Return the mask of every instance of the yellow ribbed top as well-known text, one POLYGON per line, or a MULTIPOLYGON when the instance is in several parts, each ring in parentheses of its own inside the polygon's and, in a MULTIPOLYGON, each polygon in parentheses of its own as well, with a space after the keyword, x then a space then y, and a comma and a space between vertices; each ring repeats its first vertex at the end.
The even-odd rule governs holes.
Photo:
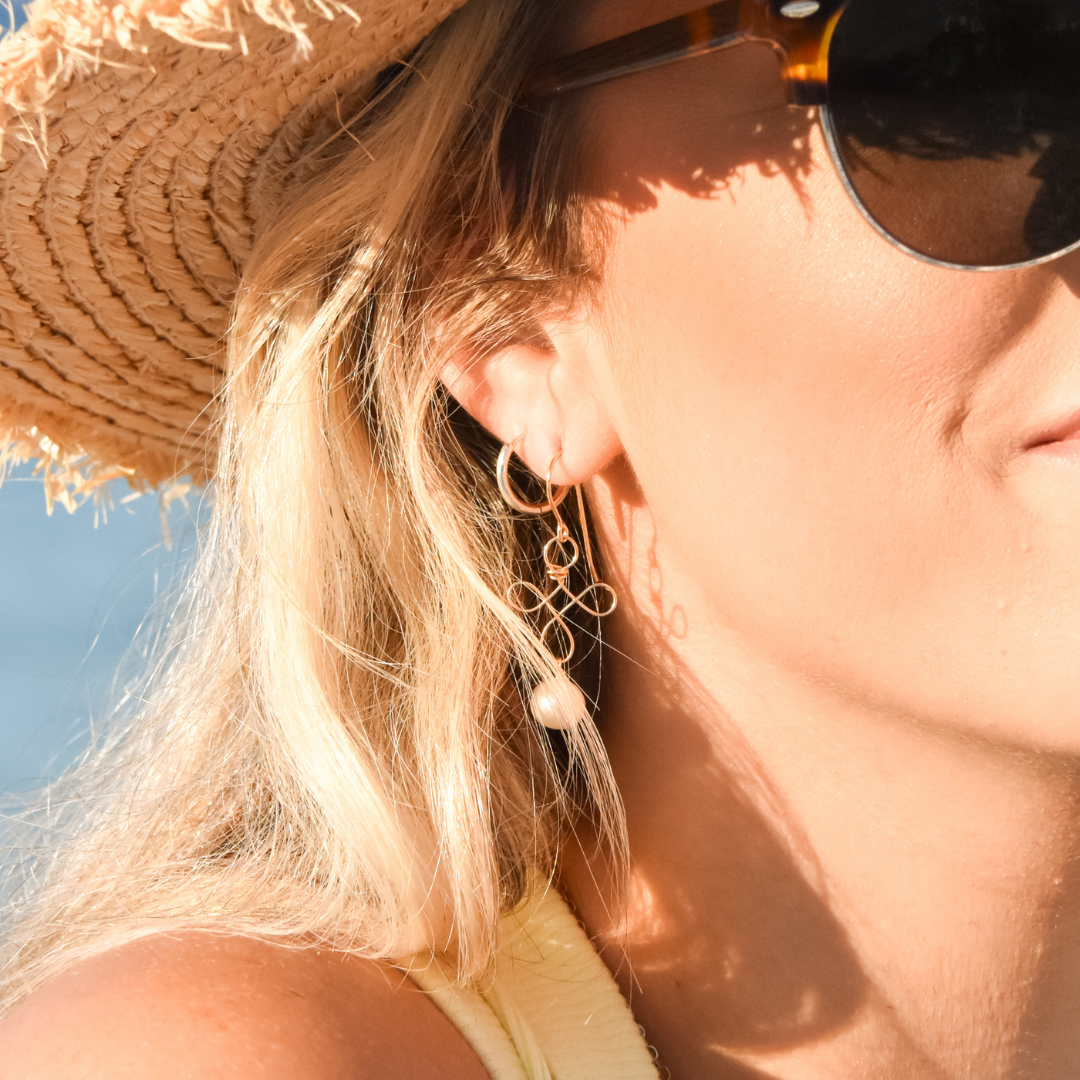
POLYGON ((642 1033, 615 982, 559 893, 549 887, 537 890, 521 907, 501 920, 502 942, 492 979, 482 987, 457 985, 451 967, 439 960, 408 968, 409 975, 434 1001, 468 1041, 495 1080, 658 1080, 659 1075, 642 1033))

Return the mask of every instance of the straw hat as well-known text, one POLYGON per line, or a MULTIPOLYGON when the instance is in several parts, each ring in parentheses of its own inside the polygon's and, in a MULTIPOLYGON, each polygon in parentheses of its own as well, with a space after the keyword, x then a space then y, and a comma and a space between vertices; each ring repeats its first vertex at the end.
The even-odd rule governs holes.
POLYGON ((208 469, 210 406, 221 375, 229 306, 264 207, 273 206, 279 177, 344 92, 411 48, 462 0, 295 0, 183 0, 38 0, 27 8, 27 25, 0 42, 0 456, 44 458, 53 483, 86 490, 110 476, 127 475, 136 483, 158 484, 185 473, 203 479, 208 469))

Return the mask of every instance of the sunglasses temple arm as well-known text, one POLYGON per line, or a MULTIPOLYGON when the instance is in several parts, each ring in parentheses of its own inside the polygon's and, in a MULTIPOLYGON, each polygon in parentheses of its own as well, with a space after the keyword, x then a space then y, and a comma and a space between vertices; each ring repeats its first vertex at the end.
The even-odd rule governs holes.
POLYGON ((539 69, 525 85, 522 96, 527 99, 554 96, 582 89, 634 73, 661 66, 688 57, 708 53, 734 44, 743 38, 738 29, 741 5, 739 0, 721 0, 713 4, 572 54, 539 69))

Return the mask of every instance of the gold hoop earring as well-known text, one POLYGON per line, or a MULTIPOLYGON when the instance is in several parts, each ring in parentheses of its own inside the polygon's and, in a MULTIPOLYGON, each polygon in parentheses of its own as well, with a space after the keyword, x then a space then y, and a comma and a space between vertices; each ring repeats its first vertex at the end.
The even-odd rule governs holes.
MULTIPOLYGON (((580 560, 581 551, 558 510, 569 490, 569 485, 558 491, 553 490, 551 475, 562 454, 556 454, 549 467, 545 481, 546 500, 544 504, 523 503, 509 487, 507 468, 511 447, 504 445, 497 471, 500 490, 511 507, 535 514, 551 511, 555 519, 555 534, 545 543, 542 554, 546 578, 551 584, 546 592, 531 582, 518 579, 507 589, 507 601, 523 615, 547 616, 539 635, 542 644, 549 649, 564 669, 574 655, 576 644, 567 615, 576 608, 598 619, 610 614, 617 608, 618 598, 613 588, 601 579, 596 569, 580 486, 574 485, 589 578, 585 587, 575 594, 568 584, 569 575, 580 560), (501 481, 506 476, 506 489, 501 481), (516 498, 507 498, 507 491, 516 498)), ((562 679, 551 677, 542 680, 531 689, 530 710, 535 720, 546 728, 564 730, 576 727, 588 717, 588 710, 584 695, 567 673, 562 679)))
MULTIPOLYGON (((556 510, 565 499, 570 490, 569 484, 557 489, 553 495, 550 479, 550 468, 546 488, 547 500, 543 503, 536 504, 525 501, 514 486, 509 475, 510 460, 518 443, 502 445, 496 464, 496 480, 501 495, 508 505, 520 512, 532 515, 538 515, 556 510)), ((553 465, 560 455, 556 455, 553 465)))

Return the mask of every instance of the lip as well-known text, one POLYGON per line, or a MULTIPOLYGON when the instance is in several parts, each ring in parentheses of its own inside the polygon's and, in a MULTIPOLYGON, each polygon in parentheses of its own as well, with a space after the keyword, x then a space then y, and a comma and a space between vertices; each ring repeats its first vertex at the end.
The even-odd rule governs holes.
POLYGON ((1073 412, 1051 426, 1039 432, 1025 443, 1023 451, 1053 456, 1066 457, 1080 457, 1080 408, 1073 412))

